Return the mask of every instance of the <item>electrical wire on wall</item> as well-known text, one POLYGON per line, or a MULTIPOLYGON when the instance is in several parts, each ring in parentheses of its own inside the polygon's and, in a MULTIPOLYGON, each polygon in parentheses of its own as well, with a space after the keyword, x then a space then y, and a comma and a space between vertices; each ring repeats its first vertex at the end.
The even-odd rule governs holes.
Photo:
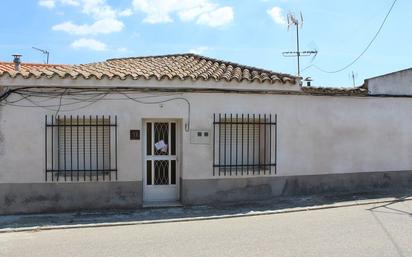
POLYGON ((0 95, 0 105, 1 103, 4 99, 5 99, 11 94, 11 90, 6 88, 5 87, 5 92, 0 95))
POLYGON ((129 96, 125 93, 121 93, 129 99, 142 104, 160 104, 168 102, 177 100, 181 100, 187 103, 188 107, 188 121, 186 125, 185 123, 185 130, 187 133, 190 129, 190 116, 191 108, 190 101, 183 97, 178 97, 172 98, 165 100, 148 102, 144 102, 140 100, 133 98, 129 96))
POLYGON ((99 88, 90 89, 80 88, 61 88, 28 87, 22 88, 8 90, 0 96, 0 106, 9 106, 25 108, 41 108, 46 110, 55 112, 55 117, 61 112, 70 112, 80 110, 88 107, 100 101, 120 101, 129 100, 141 104, 145 104, 149 105, 166 103, 173 101, 184 101, 187 105, 187 122, 185 125, 185 130, 187 133, 190 129, 191 119, 191 103, 186 97, 177 96, 181 93, 156 94, 142 95, 141 91, 135 89, 125 88, 127 89, 99 88), (9 96, 13 94, 16 95, 18 99, 9 100, 9 96), (154 100, 157 98, 163 98, 165 97, 169 97, 168 99, 154 100), (51 101, 55 102, 57 100, 58 103, 47 103, 51 101), (115 95, 119 95, 122 97, 115 97, 115 95), (141 96, 133 96, 137 94, 141 96))

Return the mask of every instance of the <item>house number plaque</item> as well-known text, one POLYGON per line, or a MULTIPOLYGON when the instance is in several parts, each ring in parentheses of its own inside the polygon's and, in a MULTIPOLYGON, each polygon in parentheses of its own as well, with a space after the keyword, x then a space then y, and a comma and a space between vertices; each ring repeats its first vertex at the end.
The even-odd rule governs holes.
POLYGON ((130 130, 130 140, 140 140, 140 130, 130 130))

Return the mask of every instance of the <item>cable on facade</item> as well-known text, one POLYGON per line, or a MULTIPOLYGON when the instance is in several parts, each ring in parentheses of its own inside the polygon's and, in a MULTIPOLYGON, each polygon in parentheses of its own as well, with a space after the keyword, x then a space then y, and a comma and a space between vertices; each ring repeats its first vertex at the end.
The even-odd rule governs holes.
MULTIPOLYGON (((151 99, 159 97, 165 97, 174 96, 179 94, 147 95, 149 96, 132 97, 129 94, 141 93, 133 89, 82 89, 54 88, 54 91, 43 92, 36 90, 31 90, 34 88, 19 88, 2 95, 0 99, 0 106, 10 105, 9 106, 28 108, 37 107, 56 112, 54 116, 57 116, 59 112, 69 112, 83 109, 99 101, 106 100, 131 100, 141 104, 159 104, 168 102, 181 100, 187 103, 188 111, 187 124, 185 124, 185 130, 187 133, 190 129, 191 117, 191 105, 189 99, 182 97, 174 97, 169 99, 157 101, 144 101, 144 99, 151 99), (83 95, 92 96, 85 99, 79 98, 74 98, 75 102, 64 103, 62 102, 63 98, 70 98, 73 96, 85 96, 83 95), (13 101, 9 101, 7 97, 14 93, 22 97, 13 101), (107 98, 105 97, 111 94, 120 94, 126 98, 107 98), (66 109, 63 107, 82 104, 83 103, 88 103, 78 108, 66 109), (58 104, 47 105, 43 103, 47 101, 55 100, 58 99, 58 104), (18 103, 25 100, 32 104, 30 105, 23 105, 18 103), (41 98, 46 98, 37 102, 31 99, 32 97, 41 98)), ((41 88, 33 87, 36 89, 43 89, 41 88)), ((53 88, 48 88, 46 89, 50 90, 53 88)))
POLYGON ((187 124, 185 124, 185 131, 189 133, 190 127, 191 107, 190 101, 187 99, 183 97, 177 97, 165 100, 159 101, 146 102, 133 98, 132 98, 125 93, 121 93, 129 99, 142 104, 159 104, 177 100, 181 100, 187 103, 188 107, 188 111, 187 124))

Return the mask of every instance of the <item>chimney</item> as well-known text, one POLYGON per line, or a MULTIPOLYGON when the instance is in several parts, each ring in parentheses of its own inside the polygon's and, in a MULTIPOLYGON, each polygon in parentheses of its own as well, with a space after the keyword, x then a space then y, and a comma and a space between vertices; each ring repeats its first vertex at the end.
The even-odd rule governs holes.
POLYGON ((304 81, 308 84, 305 86, 310 87, 311 86, 311 82, 313 81, 311 77, 307 77, 307 79, 306 77, 304 81))
POLYGON ((20 71, 21 65, 21 59, 22 55, 17 54, 13 54, 15 55, 11 55, 14 57, 13 61, 15 65, 15 69, 16 71, 20 71))

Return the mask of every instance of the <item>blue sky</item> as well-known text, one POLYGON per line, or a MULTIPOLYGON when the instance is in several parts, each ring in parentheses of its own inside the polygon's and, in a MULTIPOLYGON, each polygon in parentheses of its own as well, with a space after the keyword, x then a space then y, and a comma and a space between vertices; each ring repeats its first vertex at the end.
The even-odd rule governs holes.
MULTIPOLYGON (((94 62, 117 57, 153 55, 192 52, 212 57, 292 74, 296 74, 296 62, 294 58, 284 58, 281 52, 295 50, 295 29, 287 30, 286 15, 289 11, 297 13, 302 12, 304 17, 304 24, 301 30, 301 50, 318 50, 319 53, 315 59, 308 57, 302 59, 302 69, 313 64, 327 70, 333 70, 341 68, 358 56, 369 42, 379 27, 393 0, 347 0, 343 1, 307 0, 127 0, 3 0, 0 22, 0 61, 11 61, 11 54, 21 53, 25 62, 45 62, 42 54, 32 49, 32 46, 50 50, 50 63, 66 63, 73 64, 94 62)), ((410 44, 412 40, 412 33, 409 33, 412 22, 408 17, 412 8, 412 1, 398 0, 380 35, 366 54, 354 65, 342 72, 334 74, 323 73, 314 68, 309 68, 302 73, 303 77, 311 76, 316 86, 352 86, 352 81, 349 74, 353 71, 356 75, 356 85, 362 84, 364 79, 402 69, 412 67, 410 44)))

